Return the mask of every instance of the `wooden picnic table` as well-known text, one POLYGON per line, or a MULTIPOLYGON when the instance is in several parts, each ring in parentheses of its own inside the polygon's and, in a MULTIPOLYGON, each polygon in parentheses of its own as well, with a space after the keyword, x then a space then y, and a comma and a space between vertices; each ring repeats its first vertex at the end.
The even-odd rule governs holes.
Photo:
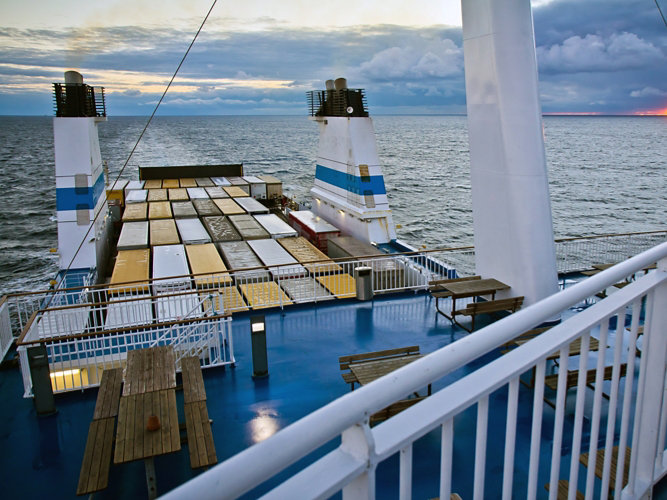
POLYGON ((144 459, 149 499, 157 497, 154 462, 154 456, 175 452, 181 449, 180 436, 175 390, 176 386, 175 357, 172 346, 160 346, 152 348, 135 350, 128 353, 123 390, 119 408, 114 463, 117 464, 144 459), (149 417, 158 417, 159 428, 155 430, 148 430, 149 417))
POLYGON ((496 292, 502 290, 509 289, 510 286, 493 278, 488 278, 484 279, 479 279, 460 281, 442 284, 441 286, 451 294, 452 302, 451 316, 438 309, 439 312, 452 321, 454 321, 454 317, 457 312, 456 305, 456 300, 462 298, 473 297, 486 295, 490 295, 494 301, 496 292))

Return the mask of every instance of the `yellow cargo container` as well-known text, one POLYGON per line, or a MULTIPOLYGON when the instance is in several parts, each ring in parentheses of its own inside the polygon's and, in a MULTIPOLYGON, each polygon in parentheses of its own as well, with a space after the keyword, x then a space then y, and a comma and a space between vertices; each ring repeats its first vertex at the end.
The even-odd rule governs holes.
POLYGON ((167 189, 149 189, 147 201, 152 202, 167 201, 168 197, 167 193, 167 189))
POLYGON ((150 180, 146 180, 144 185, 144 189, 158 189, 163 187, 162 184, 162 179, 148 179, 150 180))
POLYGON ((245 210, 236 203, 233 199, 229 198, 217 198, 212 200, 217 206, 224 215, 235 215, 246 214, 245 210))
POLYGON ((199 275, 195 277, 195 283, 197 287, 218 287, 227 285, 232 283, 232 278, 226 273, 227 269, 214 244, 212 243, 185 245, 187 257, 190 265, 191 274, 199 275), (201 274, 203 273, 212 273, 210 274, 201 274))
POLYGON ((112 295, 116 295, 124 293, 144 293, 149 291, 148 283, 150 266, 150 249, 146 248, 144 249, 122 250, 118 252, 115 263, 110 282, 109 291, 112 295), (130 284, 124 287, 119 287, 113 286, 134 281, 139 281, 139 283, 130 284))
POLYGON ((227 186, 223 187, 224 191, 232 198, 237 197, 249 197, 249 194, 244 190, 240 187, 236 186, 227 186))
POLYGON ((180 187, 183 188, 193 187, 197 187, 197 184, 194 178, 181 178, 180 180, 179 178, 180 187))
POLYGON ((258 309, 293 304, 286 293, 280 288, 276 282, 271 281, 269 282, 250 283, 238 285, 249 306, 253 309, 258 309))
POLYGON ((124 204, 124 189, 128 182, 127 180, 117 180, 111 187, 106 190, 107 198, 108 201, 119 201, 120 206, 124 204))
POLYGON ((149 228, 150 236, 150 246, 180 244, 180 240, 174 219, 161 219, 157 220, 151 220, 149 228))
MULTIPOLYGON (((210 290, 209 294, 217 292, 222 295, 214 297, 214 306, 217 313, 223 313, 239 311, 246 311, 249 309, 244 301, 242 296, 235 286, 226 286, 216 290, 210 290)), ((204 301, 203 305, 205 309, 208 309, 210 305, 210 299, 204 301)), ((201 299, 204 299, 208 296, 206 292, 200 294, 201 299)))
POLYGON ((320 276, 316 276, 315 279, 336 297, 341 298, 356 297, 356 284, 355 279, 346 273, 339 273, 341 274, 336 274, 320 276))
POLYGON ((147 219, 147 211, 148 205, 145 201, 141 203, 137 203, 127 204, 124 210, 122 218, 122 222, 135 221, 142 221, 147 219))
POLYGON ((172 218, 172 213, 171 206, 170 202, 166 201, 158 201, 154 202, 150 202, 149 205, 148 217, 150 220, 159 219, 168 219, 172 218))
POLYGON ((334 273, 341 272, 341 267, 335 263, 326 255, 309 242, 304 236, 294 237, 280 238, 276 240, 301 264, 308 269, 311 274, 334 273))
POLYGON ((189 197, 186 188, 172 188, 167 190, 168 192, 168 197, 170 201, 188 201, 189 197))
POLYGON ((179 179, 163 179, 162 184, 162 188, 177 188, 181 187, 179 181, 179 179))

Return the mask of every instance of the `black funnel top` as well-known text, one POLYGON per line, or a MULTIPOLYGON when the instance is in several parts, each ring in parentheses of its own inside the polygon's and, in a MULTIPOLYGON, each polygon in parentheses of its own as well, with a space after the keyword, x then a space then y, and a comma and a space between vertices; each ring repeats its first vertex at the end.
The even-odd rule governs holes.
POLYGON ((345 88, 337 90, 335 89, 316 91, 311 91, 307 93, 310 116, 351 117, 369 117, 364 89, 349 89, 345 88))

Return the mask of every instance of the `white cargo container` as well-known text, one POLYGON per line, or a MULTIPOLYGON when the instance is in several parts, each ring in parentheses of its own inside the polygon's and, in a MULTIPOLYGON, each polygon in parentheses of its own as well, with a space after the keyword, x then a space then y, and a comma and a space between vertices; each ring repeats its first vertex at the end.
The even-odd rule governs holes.
POLYGON ((225 190, 220 186, 215 186, 211 187, 207 187, 205 188, 210 198, 214 199, 215 198, 228 198, 229 196, 225 190))
POLYGON ((144 188, 145 181, 141 180, 131 180, 126 184, 125 189, 126 192, 132 190, 140 190, 144 188))
POLYGON ((125 202, 129 204, 132 203, 140 203, 147 202, 148 190, 140 189, 136 189, 134 190, 130 190, 126 191, 125 198, 125 202))
POLYGON ((269 209, 261 203, 255 199, 250 197, 240 197, 234 199, 247 213, 252 214, 258 214, 269 213, 269 209))
POLYGON ((117 245, 117 250, 130 250, 134 249, 147 248, 148 246, 149 225, 148 221, 138 221, 136 222, 125 222, 122 227, 117 245))
POLYGON ((208 199, 209 197, 208 193, 204 187, 190 187, 186 189, 191 200, 198 199, 208 199))
POLYGON ((267 195, 266 182, 260 178, 255 176, 243 176, 242 178, 249 184, 250 188, 250 197, 257 199, 266 199, 267 195))
POLYGON ((307 272, 305 268, 297 262, 297 260, 288 253, 278 242, 273 239, 261 239, 257 240, 248 241, 249 245, 265 266, 268 266, 271 273, 274 278, 283 278, 299 276, 306 276, 307 272))
MULTIPOLYGON (((227 242, 218 242, 216 245, 223 258, 228 269, 233 270, 252 268, 263 267, 262 263, 250 247, 246 241, 229 241, 227 242)), ((237 284, 242 281, 265 280, 270 279, 269 272, 261 268, 250 271, 233 272, 232 276, 237 280, 237 284)))
POLYGON ((153 255, 152 276, 153 280, 159 280, 153 282, 153 287, 156 294, 163 291, 188 289, 191 288, 191 283, 190 278, 186 276, 190 274, 185 248, 181 243, 176 245, 162 245, 152 247, 153 255), (159 279, 166 278, 174 276, 174 278, 168 279, 159 279))
POLYGON ((176 223, 181 240, 184 244, 194 244, 211 242, 211 239, 207 231, 199 218, 181 218, 176 220, 176 223))
POLYGON ((255 220, 270 234, 271 238, 275 239, 289 237, 297 237, 297 231, 275 214, 258 214, 254 216, 255 220))
POLYGON ((227 179, 224 177, 212 177, 211 179, 216 186, 231 186, 231 182, 227 179))

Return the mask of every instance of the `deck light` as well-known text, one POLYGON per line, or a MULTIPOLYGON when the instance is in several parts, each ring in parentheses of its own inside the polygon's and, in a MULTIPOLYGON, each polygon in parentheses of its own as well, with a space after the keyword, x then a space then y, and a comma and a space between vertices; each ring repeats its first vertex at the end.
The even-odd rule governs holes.
POLYGON ((50 373, 50 377, 53 378, 69 376, 77 375, 81 372, 80 371, 79 369, 70 369, 68 370, 58 371, 50 373))
POLYGON ((266 342, 265 321, 265 317, 261 315, 250 317, 251 333, 251 339, 253 366, 253 377, 263 377, 268 376, 268 366, 266 342))

